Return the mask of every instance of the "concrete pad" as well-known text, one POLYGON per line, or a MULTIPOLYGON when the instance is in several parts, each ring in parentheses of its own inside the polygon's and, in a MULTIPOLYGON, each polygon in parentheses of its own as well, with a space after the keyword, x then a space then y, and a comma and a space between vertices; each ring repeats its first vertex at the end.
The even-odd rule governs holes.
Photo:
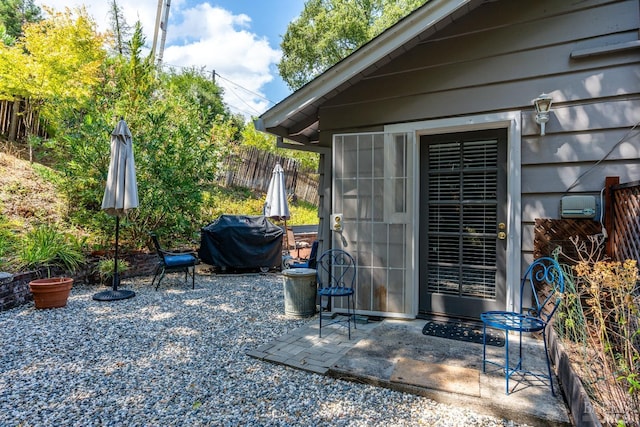
POLYGON ((457 366, 452 366, 441 364, 428 363, 413 359, 401 358, 397 362, 390 379, 391 382, 401 383, 438 390, 480 397, 480 372, 476 370, 457 366))
MULTIPOLYGON (((421 334, 425 320, 408 320, 386 319, 358 326, 357 331, 352 329, 352 339, 348 340, 345 328, 327 328, 319 339, 317 318, 293 333, 299 338, 291 343, 289 334, 246 354, 250 356, 333 377, 385 387, 404 392, 421 395, 442 403, 465 407, 493 416, 531 425, 570 426, 569 413, 561 395, 552 396, 548 384, 525 378, 512 378, 509 395, 505 394, 505 380, 503 370, 487 364, 487 373, 482 373, 482 345, 421 334), (299 347, 305 347, 304 351, 298 352, 299 347)), ((536 371, 547 369, 543 354, 544 348, 540 340, 527 338, 523 343, 527 368, 536 371)), ((499 363, 504 361, 505 347, 487 346, 487 358, 499 363)), ((518 349, 514 344, 510 350, 518 349)))

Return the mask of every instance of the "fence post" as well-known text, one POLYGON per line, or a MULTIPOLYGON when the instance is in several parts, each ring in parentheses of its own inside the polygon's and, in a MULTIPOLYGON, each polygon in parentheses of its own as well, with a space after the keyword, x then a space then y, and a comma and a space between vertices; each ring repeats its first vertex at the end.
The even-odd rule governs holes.
POLYGON ((605 181, 604 202, 604 207, 600 207, 604 210, 604 226, 607 231, 608 237, 606 241, 606 253, 609 258, 613 258, 613 236, 615 231, 614 212, 614 203, 612 187, 619 184, 621 178, 617 177, 606 177, 605 181))
POLYGON ((19 127, 19 113, 20 107, 21 101, 20 103, 20 98, 16 98, 13 103, 11 110, 10 122, 8 140, 10 142, 14 142, 17 140, 19 127))

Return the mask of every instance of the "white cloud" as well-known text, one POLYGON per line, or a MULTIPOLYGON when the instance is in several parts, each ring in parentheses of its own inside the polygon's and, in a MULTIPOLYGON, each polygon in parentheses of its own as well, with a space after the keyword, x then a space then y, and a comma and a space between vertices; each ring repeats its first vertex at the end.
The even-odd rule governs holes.
POLYGON ((203 3, 191 8, 180 11, 176 17, 177 23, 171 28, 171 21, 167 32, 167 47, 164 52, 163 62, 169 65, 204 67, 208 70, 215 70, 222 78, 217 81, 225 90, 225 100, 237 109, 249 115, 258 115, 267 108, 267 101, 250 93, 251 92, 264 96, 260 88, 274 78, 269 69, 280 59, 281 52, 271 48, 267 40, 248 31, 251 20, 246 14, 234 15, 228 11, 203 3))
MULTIPOLYGON (((163 64, 181 67, 205 68, 208 72, 214 70, 221 76, 217 81, 225 90, 224 99, 233 111, 249 116, 258 115, 267 109, 268 103, 264 98, 263 86, 274 79, 273 71, 281 56, 281 51, 271 48, 268 40, 251 32, 251 18, 245 14, 235 15, 231 12, 204 2, 189 5, 183 0, 173 0, 170 9, 170 16, 163 58, 163 64)), ((148 46, 152 45, 156 16, 157 0, 121 0, 117 3, 123 10, 127 23, 132 26, 139 20, 141 22, 148 46)), ((47 0, 35 2, 40 5, 46 4, 57 10, 84 4, 97 23, 100 31, 109 30, 109 2, 85 0, 47 0)))

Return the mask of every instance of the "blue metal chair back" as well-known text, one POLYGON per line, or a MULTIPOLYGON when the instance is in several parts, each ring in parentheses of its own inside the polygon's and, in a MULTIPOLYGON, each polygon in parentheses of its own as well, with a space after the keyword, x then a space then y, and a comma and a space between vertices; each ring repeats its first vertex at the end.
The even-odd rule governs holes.
MULTIPOLYGON (((317 272, 317 280, 320 292, 324 289, 330 288, 337 292, 353 292, 356 274, 356 266, 354 258, 346 251, 339 249, 331 249, 324 252, 317 260, 316 270, 317 272)), ((333 293, 336 297, 340 294, 333 293)))
POLYGON ((548 257, 541 257, 534 261, 527 270, 522 280, 520 300, 520 312, 526 314, 537 317, 548 323, 554 314, 562 300, 562 295, 564 292, 564 278, 562 269, 556 260, 548 257), (527 288, 531 290, 533 307, 528 307, 522 303, 527 288), (543 299, 538 295, 546 295, 543 299))
POLYGON ((351 323, 354 322, 354 328, 357 328, 355 322, 355 291, 354 286, 356 278, 356 264, 354 258, 346 251, 339 249, 331 249, 324 252, 317 260, 316 271, 318 288, 317 293, 319 297, 320 306, 319 325, 319 337, 322 338, 323 318, 323 298, 327 297, 327 311, 331 310, 331 301, 336 297, 346 297, 347 300, 346 305, 347 312, 346 317, 340 316, 334 320, 325 323, 324 327, 334 323, 345 324, 348 329, 348 337, 351 338, 351 323))

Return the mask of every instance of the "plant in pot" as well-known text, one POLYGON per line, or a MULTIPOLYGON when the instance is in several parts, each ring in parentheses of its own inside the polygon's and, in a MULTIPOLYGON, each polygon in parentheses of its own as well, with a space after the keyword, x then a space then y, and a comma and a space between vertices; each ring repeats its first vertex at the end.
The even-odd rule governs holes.
POLYGON ((29 287, 33 295, 36 309, 65 307, 74 279, 63 274, 72 273, 84 262, 83 246, 85 241, 60 232, 52 226, 44 225, 35 228, 27 234, 18 250, 17 256, 21 269, 32 270, 39 270, 46 269, 47 277, 34 280, 29 283, 29 287), (52 272, 62 272, 62 277, 52 277, 52 272))
MULTIPOLYGON (((114 274, 115 269, 114 266, 114 259, 103 259, 98 262, 96 267, 96 271, 99 277, 102 284, 107 285, 111 284, 114 274)), ((129 268, 129 263, 125 260, 120 259, 117 264, 118 268, 118 273, 121 274, 129 268)))

